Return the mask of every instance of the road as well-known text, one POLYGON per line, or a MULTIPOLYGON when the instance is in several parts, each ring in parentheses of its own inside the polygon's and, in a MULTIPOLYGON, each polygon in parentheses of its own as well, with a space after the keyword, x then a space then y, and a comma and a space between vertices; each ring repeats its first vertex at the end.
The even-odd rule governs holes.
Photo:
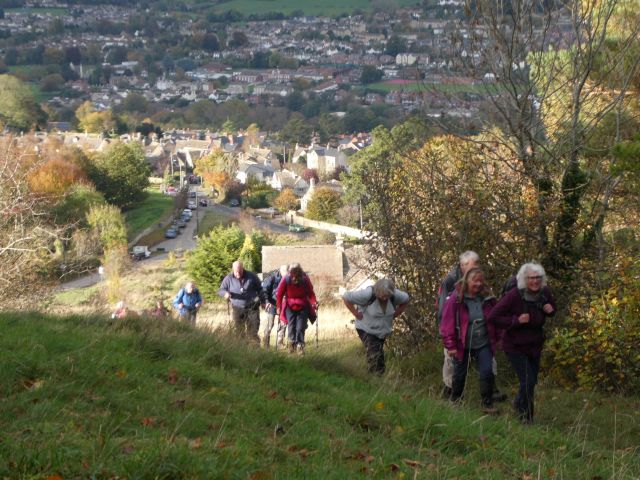
MULTIPOLYGON (((219 204, 211 203, 206 207, 199 206, 198 209, 193 211, 193 217, 177 237, 173 239, 166 239, 150 249, 154 252, 151 257, 143 262, 145 263, 163 260, 166 258, 169 251, 180 250, 185 251, 194 249, 196 246, 195 232, 197 223, 196 220, 196 213, 201 220, 207 212, 213 212, 219 214, 238 220, 244 218, 254 223, 256 228, 260 230, 267 230, 276 233, 288 233, 288 226, 281 223, 281 217, 272 220, 258 217, 253 217, 237 207, 230 207, 219 204)), ((64 283, 60 285, 59 290, 68 290, 78 288, 85 288, 96 284, 100 281, 100 277, 97 272, 64 283)), ((295 234, 301 236, 306 236, 306 233, 295 234)), ((139 263, 140 262, 134 262, 134 267, 139 263)))

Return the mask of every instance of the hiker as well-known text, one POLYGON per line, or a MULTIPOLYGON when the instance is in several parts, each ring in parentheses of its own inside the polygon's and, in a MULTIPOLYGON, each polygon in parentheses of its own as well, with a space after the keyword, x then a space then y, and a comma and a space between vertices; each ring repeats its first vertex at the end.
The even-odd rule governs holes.
POLYGON ((510 290, 503 296, 489 315, 488 322, 503 330, 501 345, 519 379, 519 389, 513 402, 514 409, 523 423, 532 423, 534 415, 534 391, 539 371, 541 354, 545 338, 543 327, 547 317, 555 314, 556 310, 555 300, 547 284, 545 269, 539 264, 532 262, 523 264, 517 274, 517 287, 510 290))
POLYGON ((479 267, 469 268, 445 304, 442 314, 440 331, 446 351, 453 361, 454 367, 450 400, 455 402, 461 399, 465 386, 467 374, 471 360, 475 360, 478 369, 482 406, 484 413, 498 413, 493 406, 493 390, 494 376, 492 366, 497 343, 496 327, 487 321, 489 314, 496 303, 495 297, 485 283, 483 272, 479 267))
POLYGON ((409 295, 405 292, 395 288, 394 282, 387 278, 382 278, 369 288, 347 292, 342 297, 344 304, 356 319, 355 326, 357 334, 365 346, 369 372, 381 375, 385 372, 385 362, 383 349, 385 340, 391 333, 393 320, 403 313, 409 301, 409 295))
POLYGON ((287 325, 278 318, 276 312, 276 291, 282 279, 288 273, 288 265, 280 265, 280 269, 263 281, 262 285, 267 301, 265 309, 267 314, 267 321, 263 336, 263 347, 268 350, 270 345, 270 335, 275 322, 277 322, 277 328, 276 347, 284 347, 284 339, 287 325))
POLYGON ((317 301, 311 281, 299 263, 292 263, 289 268, 289 272, 282 279, 276 291, 276 310, 280 319, 288 325, 290 354, 297 350, 300 355, 304 355, 305 341, 305 332, 310 316, 315 316, 317 309, 317 301))
POLYGON ((260 321, 259 314, 260 305, 266 306, 266 301, 260 280, 257 275, 252 272, 245 270, 242 261, 235 261, 232 265, 232 272, 223 279, 218 294, 231 304, 232 310, 233 328, 239 336, 256 342, 259 344, 260 340, 258 334, 260 321))
MULTIPOLYGON (((473 251, 469 250, 462 253, 459 257, 459 262, 448 273, 443 280, 438 290, 437 309, 437 322, 438 328, 440 328, 444 306, 447 300, 454 291, 457 284, 468 270, 472 268, 478 268, 480 263, 479 255, 473 251)), ((442 371, 444 387, 442 393, 443 398, 449 399, 451 396, 454 368, 453 359, 444 348, 444 358, 442 371)), ((498 402, 506 400, 507 396, 499 391, 494 381, 494 390, 493 394, 494 400, 498 402)), ((497 376, 497 365, 494 357, 492 366, 494 378, 497 376)))
POLYGON ((173 301, 173 306, 178 312, 181 320, 187 321, 191 326, 195 327, 197 314, 203 302, 201 295, 194 282, 187 282, 184 288, 180 289, 173 301))
POLYGON ((150 317, 160 319, 167 319, 169 316, 169 311, 164 304, 162 299, 156 301, 155 307, 148 310, 147 315, 150 317))
POLYGON ((112 320, 113 319, 122 319, 126 317, 129 313, 129 311, 127 307, 126 306, 124 301, 120 301, 116 304, 115 309, 111 315, 112 320))

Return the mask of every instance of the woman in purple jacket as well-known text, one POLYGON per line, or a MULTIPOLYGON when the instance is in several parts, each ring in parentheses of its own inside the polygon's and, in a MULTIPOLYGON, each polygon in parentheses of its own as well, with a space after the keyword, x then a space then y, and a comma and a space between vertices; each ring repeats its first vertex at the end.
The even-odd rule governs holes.
POLYGON ((539 370, 541 353, 545 338, 543 327, 547 316, 553 315, 556 310, 555 302, 550 290, 546 285, 546 275, 542 266, 536 263, 526 263, 519 270, 517 276, 517 287, 510 290, 502 297, 489 316, 488 321, 504 331, 502 337, 502 347, 518 376, 520 384, 519 390, 513 402, 517 414, 524 423, 532 423, 534 413, 534 392, 539 370))
POLYGON ((465 274, 454 291, 446 302, 443 310, 440 331, 445 348, 454 361, 454 371, 452 385, 451 401, 456 401, 460 399, 464 390, 467 373, 471 359, 475 360, 478 368, 483 411, 487 413, 498 413, 493 407, 493 391, 494 377, 492 369, 493 358, 496 346, 496 332, 493 324, 487 322, 488 316, 497 301, 485 284, 483 271, 478 268, 471 268, 465 274))

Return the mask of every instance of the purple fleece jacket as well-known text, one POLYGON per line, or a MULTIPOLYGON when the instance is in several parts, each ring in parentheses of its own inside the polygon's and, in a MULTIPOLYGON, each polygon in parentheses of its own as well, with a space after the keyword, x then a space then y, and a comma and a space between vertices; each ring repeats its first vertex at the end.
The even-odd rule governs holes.
MULTIPOLYGON (((517 288, 513 288, 504 295, 493 309, 488 318, 488 323, 493 324, 498 328, 504 330, 502 337, 502 349, 508 353, 520 353, 533 356, 540 356, 545 338, 543 328, 547 316, 540 307, 530 304, 525 307, 525 303, 520 292, 517 288), (520 324, 517 319, 522 313, 529 313, 530 321, 525 324, 520 324)), ((552 304, 555 313, 556 308, 555 301, 549 288, 545 286, 541 291, 545 298, 544 303, 552 304)))
MULTIPOLYGON (((469 321, 469 313, 467 307, 464 302, 458 303, 458 293, 457 291, 449 297, 444 306, 440 328, 440 333, 443 339, 444 347, 448 350, 456 349, 456 358, 461 362, 464 357, 465 343, 469 321), (459 312, 460 332, 456 331, 456 312, 459 312)), ((486 321, 492 309, 496 303, 495 297, 488 297, 483 303, 482 309, 491 346, 492 353, 495 353, 497 341, 495 326, 491 323, 486 321)))

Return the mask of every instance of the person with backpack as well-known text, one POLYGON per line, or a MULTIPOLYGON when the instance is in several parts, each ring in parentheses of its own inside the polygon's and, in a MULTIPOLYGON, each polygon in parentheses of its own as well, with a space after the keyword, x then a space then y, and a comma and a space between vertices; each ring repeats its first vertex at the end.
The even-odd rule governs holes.
POLYGON ((345 305, 356 319, 355 326, 358 335, 365 347, 369 372, 382 375, 386 369, 383 349, 385 340, 392 332, 393 320, 402 314, 405 310, 409 301, 409 295, 405 292, 395 288, 394 282, 387 278, 382 278, 371 287, 364 289, 346 292, 342 298, 345 305))
POLYGON ((181 320, 184 320, 194 327, 196 326, 196 320, 197 314, 203 302, 201 295, 194 282, 187 282, 184 288, 180 289, 173 301, 173 306, 178 312, 181 320))
POLYGON ((454 368, 450 400, 454 402, 460 399, 464 391, 467 374, 471 360, 475 360, 478 369, 482 407, 485 413, 498 413, 493 406, 493 386, 494 382, 493 361, 497 343, 496 327, 487 321, 491 311, 496 304, 496 300, 485 282, 483 271, 479 268, 475 267, 467 270, 444 306, 440 326, 440 331, 446 351, 453 360, 454 368))
POLYGON ((232 312, 232 319, 236 333, 241 337, 254 341, 259 344, 260 340, 258 334, 260 322, 259 311, 260 305, 266 306, 266 300, 262 287, 262 283, 256 274, 244 269, 242 261, 235 261, 232 265, 232 272, 223 279, 218 294, 231 304, 232 312))
MULTIPOLYGON (((468 250, 459 255, 459 263, 452 267, 443 280, 439 288, 436 303, 436 317, 438 329, 440 327, 445 303, 454 291, 458 282, 460 282, 465 273, 472 268, 478 268, 480 265, 480 259, 478 254, 474 251, 468 250)), ((449 399, 451 395, 454 369, 454 364, 452 358, 445 348, 444 355, 442 373, 444 386, 442 392, 443 398, 449 399)), ((506 401, 507 395, 500 392, 494 381, 494 387, 493 398, 495 402, 506 401)), ((495 358, 493 360, 493 366, 494 380, 497 375, 497 364, 495 358)))
POLYGON ((548 288, 545 270, 540 264, 532 262, 523 264, 517 274, 517 287, 506 292, 489 315, 488 322, 503 330, 501 345, 519 379, 519 389, 513 402, 514 408, 522 423, 532 423, 534 415, 534 391, 538 376, 542 349, 545 341, 544 327, 547 317, 554 315, 556 311, 556 304, 550 289, 548 288))
POLYGON ((279 269, 263 281, 262 285, 267 301, 265 309, 267 314, 267 321, 263 336, 263 347, 268 350, 270 345, 270 335, 275 322, 277 322, 276 348, 279 346, 284 348, 284 339, 287 325, 279 320, 276 314, 276 291, 282 279, 288 273, 288 265, 282 265, 279 269))
POLYGON ((308 276, 303 270, 299 263, 292 263, 289 268, 289 272, 283 277, 276 291, 276 310, 281 320, 288 325, 290 354, 298 351, 299 355, 304 355, 305 341, 305 333, 310 317, 315 317, 318 305, 313 286, 308 276))

